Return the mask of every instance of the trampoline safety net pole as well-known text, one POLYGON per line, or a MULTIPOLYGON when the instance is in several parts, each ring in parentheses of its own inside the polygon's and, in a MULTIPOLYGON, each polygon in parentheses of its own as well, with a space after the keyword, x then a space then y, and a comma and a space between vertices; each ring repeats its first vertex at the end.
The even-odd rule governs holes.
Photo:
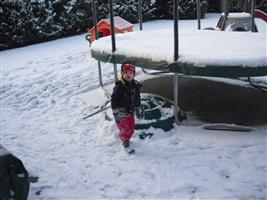
POLYGON ((178 60, 179 48, 178 27, 178 0, 174 0, 173 16, 174 26, 174 61, 176 62, 178 60))
POLYGON ((95 39, 98 39, 99 38, 98 35, 97 18, 96 7, 96 0, 93 0, 92 2, 92 6, 93 18, 93 22, 95 30, 95 39))
POLYGON ((226 17, 228 16, 229 12, 229 0, 224 0, 222 1, 223 7, 222 5, 223 9, 223 12, 226 17))
POLYGON ((139 28, 141 32, 143 29, 142 25, 143 21, 142 12, 142 0, 138 0, 138 9, 139 23, 139 28))
POLYGON ((110 20, 110 26, 111 32, 112 48, 112 52, 115 52, 116 48, 115 37, 114 20, 113 7, 113 0, 109 0, 109 4, 110 20))
POLYGON ((255 0, 251 0, 251 31, 254 32, 255 32, 255 0))
POLYGON ((201 28, 201 20, 200 22, 201 18, 201 13, 200 4, 200 0, 196 0, 197 2, 197 14, 198 26, 198 30, 202 29, 201 28))
MULTIPOLYGON (((113 0, 109 0, 109 6, 110 22, 111 35, 112 47, 112 52, 113 54, 116 50, 115 34, 114 23, 113 5, 113 0)), ((117 76, 117 66, 114 62, 113 67, 114 65, 114 79, 116 82, 117 76)))
MULTIPOLYGON (((96 0, 93 0, 92 3, 92 8, 93 18, 93 22, 95 30, 95 38, 96 40, 99 39, 98 33, 97 20, 96 4, 96 0)), ((99 78, 99 82, 100 86, 103 86, 102 76, 101 67, 101 63, 102 62, 98 61, 98 68, 99 78)))

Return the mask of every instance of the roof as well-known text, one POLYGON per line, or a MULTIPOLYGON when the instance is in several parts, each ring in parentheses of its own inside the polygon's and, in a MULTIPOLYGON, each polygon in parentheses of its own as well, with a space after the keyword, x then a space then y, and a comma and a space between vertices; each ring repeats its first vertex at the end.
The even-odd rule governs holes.
POLYGON ((243 12, 241 13, 230 13, 228 14, 228 18, 235 19, 250 19, 251 17, 250 13, 247 13, 243 12))
MULTIPOLYGON (((133 24, 132 24, 119 16, 115 16, 114 19, 114 27, 118 29, 126 29, 133 26, 133 24)), ((108 17, 107 19, 103 19, 98 22, 99 25, 102 22, 106 22, 104 23, 110 24, 110 20, 108 17)))

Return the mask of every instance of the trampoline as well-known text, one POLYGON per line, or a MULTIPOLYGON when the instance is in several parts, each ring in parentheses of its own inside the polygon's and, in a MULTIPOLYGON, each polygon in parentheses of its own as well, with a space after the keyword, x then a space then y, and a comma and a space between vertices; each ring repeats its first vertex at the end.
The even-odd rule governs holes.
POLYGON ((267 62, 265 41, 266 37, 264 33, 240 32, 229 32, 205 30, 198 30, 180 31, 179 36, 179 57, 175 62, 173 59, 173 33, 169 30, 161 31, 141 31, 118 35, 116 39, 116 44, 117 50, 113 53, 110 46, 111 42, 111 37, 102 38, 92 44, 91 49, 92 57, 103 62, 122 63, 129 60, 137 66, 142 66, 143 68, 170 72, 187 75, 222 77, 240 77, 263 76, 267 75, 267 62), (161 42, 151 44, 152 36, 154 41, 159 41, 161 42))
MULTIPOLYGON (((113 8, 113 1, 109 0, 110 19, 111 31, 111 37, 107 37, 94 41, 91 47, 91 56, 99 61, 114 63, 114 74, 117 74, 116 68, 116 64, 126 61, 130 61, 137 66, 141 66, 144 68, 174 73, 173 86, 174 84, 174 111, 175 121, 180 124, 178 116, 181 111, 178 105, 178 81, 179 75, 207 76, 216 77, 242 77, 263 76, 267 76, 267 66, 266 43, 266 37, 265 33, 255 33, 253 27, 251 32, 229 32, 206 30, 200 30, 200 0, 197 1, 198 30, 192 31, 178 31, 178 0, 173 0, 173 13, 174 31, 151 32, 141 31, 137 33, 128 33, 123 35, 119 35, 115 38, 113 8), (151 37, 158 37, 158 43, 151 45, 149 41, 151 37), (196 45, 187 45, 190 42, 196 45), (247 34, 248 40, 243 34, 247 34), (127 51, 125 48, 132 49, 127 51)), ((255 25, 255 0, 251 1, 251 27, 255 25)), ((139 0, 139 14, 140 30, 142 30, 142 23, 141 0, 139 0)), ((224 14, 229 15, 228 9, 229 0, 224 0, 224 14)), ((93 9, 95 29, 96 29, 96 11, 93 9)), ((95 4, 95 0, 91 3, 95 4)), ((99 73, 101 77, 101 71, 99 73)))

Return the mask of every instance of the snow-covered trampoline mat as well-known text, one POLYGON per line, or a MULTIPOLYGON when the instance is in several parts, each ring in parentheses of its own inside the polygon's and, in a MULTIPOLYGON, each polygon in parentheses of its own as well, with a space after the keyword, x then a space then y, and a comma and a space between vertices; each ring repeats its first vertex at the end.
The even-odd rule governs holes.
POLYGON ((111 37, 104 37, 92 43, 91 49, 92 57, 98 60, 106 62, 119 63, 126 61, 132 61, 135 65, 149 69, 164 70, 168 69, 170 72, 174 72, 189 75, 221 77, 236 77, 259 76, 263 76, 267 75, 266 35, 266 33, 258 32, 259 33, 245 32, 229 32, 205 30, 181 30, 179 33, 179 58, 177 62, 173 63, 173 31, 165 29, 154 31, 139 31, 122 34, 116 34, 116 51, 112 53, 111 46, 111 37))

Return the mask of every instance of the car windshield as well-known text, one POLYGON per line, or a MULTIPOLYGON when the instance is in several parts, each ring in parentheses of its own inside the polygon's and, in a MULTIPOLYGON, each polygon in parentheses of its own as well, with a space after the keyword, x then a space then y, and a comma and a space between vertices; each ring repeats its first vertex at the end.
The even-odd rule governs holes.
POLYGON ((228 19, 225 24, 225 30, 232 31, 251 31, 251 23, 250 18, 235 18, 237 19, 232 18, 228 18, 228 19))

